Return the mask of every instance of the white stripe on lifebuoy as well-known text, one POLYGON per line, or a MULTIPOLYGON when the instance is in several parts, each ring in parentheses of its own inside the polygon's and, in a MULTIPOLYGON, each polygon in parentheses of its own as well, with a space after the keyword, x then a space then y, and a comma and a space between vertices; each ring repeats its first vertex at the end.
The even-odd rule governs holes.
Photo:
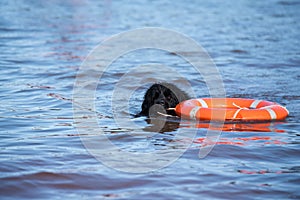
POLYGON ((198 111, 200 108, 201 107, 195 107, 190 111, 189 115, 190 113, 190 118, 192 119, 196 119, 196 115, 198 111))
POLYGON ((208 108, 208 106, 206 102, 202 99, 197 99, 197 100, 201 105, 201 107, 208 108))
POLYGON ((267 113, 269 113, 272 120, 273 120, 277 119, 277 115, 273 109, 271 108, 266 108, 265 110, 269 112, 267 113))
POLYGON ((253 108, 257 108, 258 104, 263 100, 254 100, 250 106, 250 108, 255 109, 253 108))

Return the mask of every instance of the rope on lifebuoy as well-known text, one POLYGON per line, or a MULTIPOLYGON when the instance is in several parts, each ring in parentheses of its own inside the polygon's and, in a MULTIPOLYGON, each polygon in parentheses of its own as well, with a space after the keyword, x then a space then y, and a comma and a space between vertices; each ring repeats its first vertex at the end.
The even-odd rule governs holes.
POLYGON ((234 119, 236 119, 237 116, 240 111, 244 109, 249 109, 245 107, 241 107, 236 104, 233 102, 232 105, 238 108, 240 108, 234 113, 233 118, 234 119))

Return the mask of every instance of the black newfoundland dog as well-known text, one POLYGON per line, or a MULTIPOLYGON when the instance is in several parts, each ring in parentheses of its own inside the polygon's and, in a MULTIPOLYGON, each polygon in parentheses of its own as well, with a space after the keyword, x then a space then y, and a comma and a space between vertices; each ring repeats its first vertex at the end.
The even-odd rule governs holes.
POLYGON ((147 90, 144 96, 144 99, 141 108, 141 112, 136 116, 147 116, 149 117, 151 113, 151 109, 155 107, 158 107, 159 109, 155 109, 158 113, 160 109, 162 113, 169 115, 176 116, 176 114, 174 110, 169 110, 169 108, 175 108, 176 105, 182 101, 190 99, 189 95, 174 85, 169 83, 155 83, 147 90))

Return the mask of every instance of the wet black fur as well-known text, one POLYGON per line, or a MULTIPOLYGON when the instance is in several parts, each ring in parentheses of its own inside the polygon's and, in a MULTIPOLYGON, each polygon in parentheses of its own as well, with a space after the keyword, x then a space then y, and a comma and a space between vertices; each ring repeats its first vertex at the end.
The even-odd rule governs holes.
POLYGON ((149 116, 149 111, 150 107, 156 104, 163 106, 166 111, 167 114, 170 115, 176 116, 176 114, 174 110, 166 110, 169 108, 175 108, 176 105, 182 101, 186 100, 191 98, 185 92, 179 89, 179 88, 172 84, 166 83, 155 83, 147 90, 144 96, 144 99, 141 107, 142 111, 137 115, 140 116, 149 116))

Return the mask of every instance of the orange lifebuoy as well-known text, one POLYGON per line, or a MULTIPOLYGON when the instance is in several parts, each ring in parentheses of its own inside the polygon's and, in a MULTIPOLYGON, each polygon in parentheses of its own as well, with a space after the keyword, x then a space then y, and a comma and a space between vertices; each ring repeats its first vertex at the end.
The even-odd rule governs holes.
POLYGON ((248 99, 238 98, 202 98, 200 99, 193 99, 184 101, 178 104, 175 109, 176 113, 180 116, 186 118, 201 120, 227 120, 250 121, 263 121, 282 120, 286 118, 289 113, 287 109, 279 104, 272 102, 261 100, 248 99))

